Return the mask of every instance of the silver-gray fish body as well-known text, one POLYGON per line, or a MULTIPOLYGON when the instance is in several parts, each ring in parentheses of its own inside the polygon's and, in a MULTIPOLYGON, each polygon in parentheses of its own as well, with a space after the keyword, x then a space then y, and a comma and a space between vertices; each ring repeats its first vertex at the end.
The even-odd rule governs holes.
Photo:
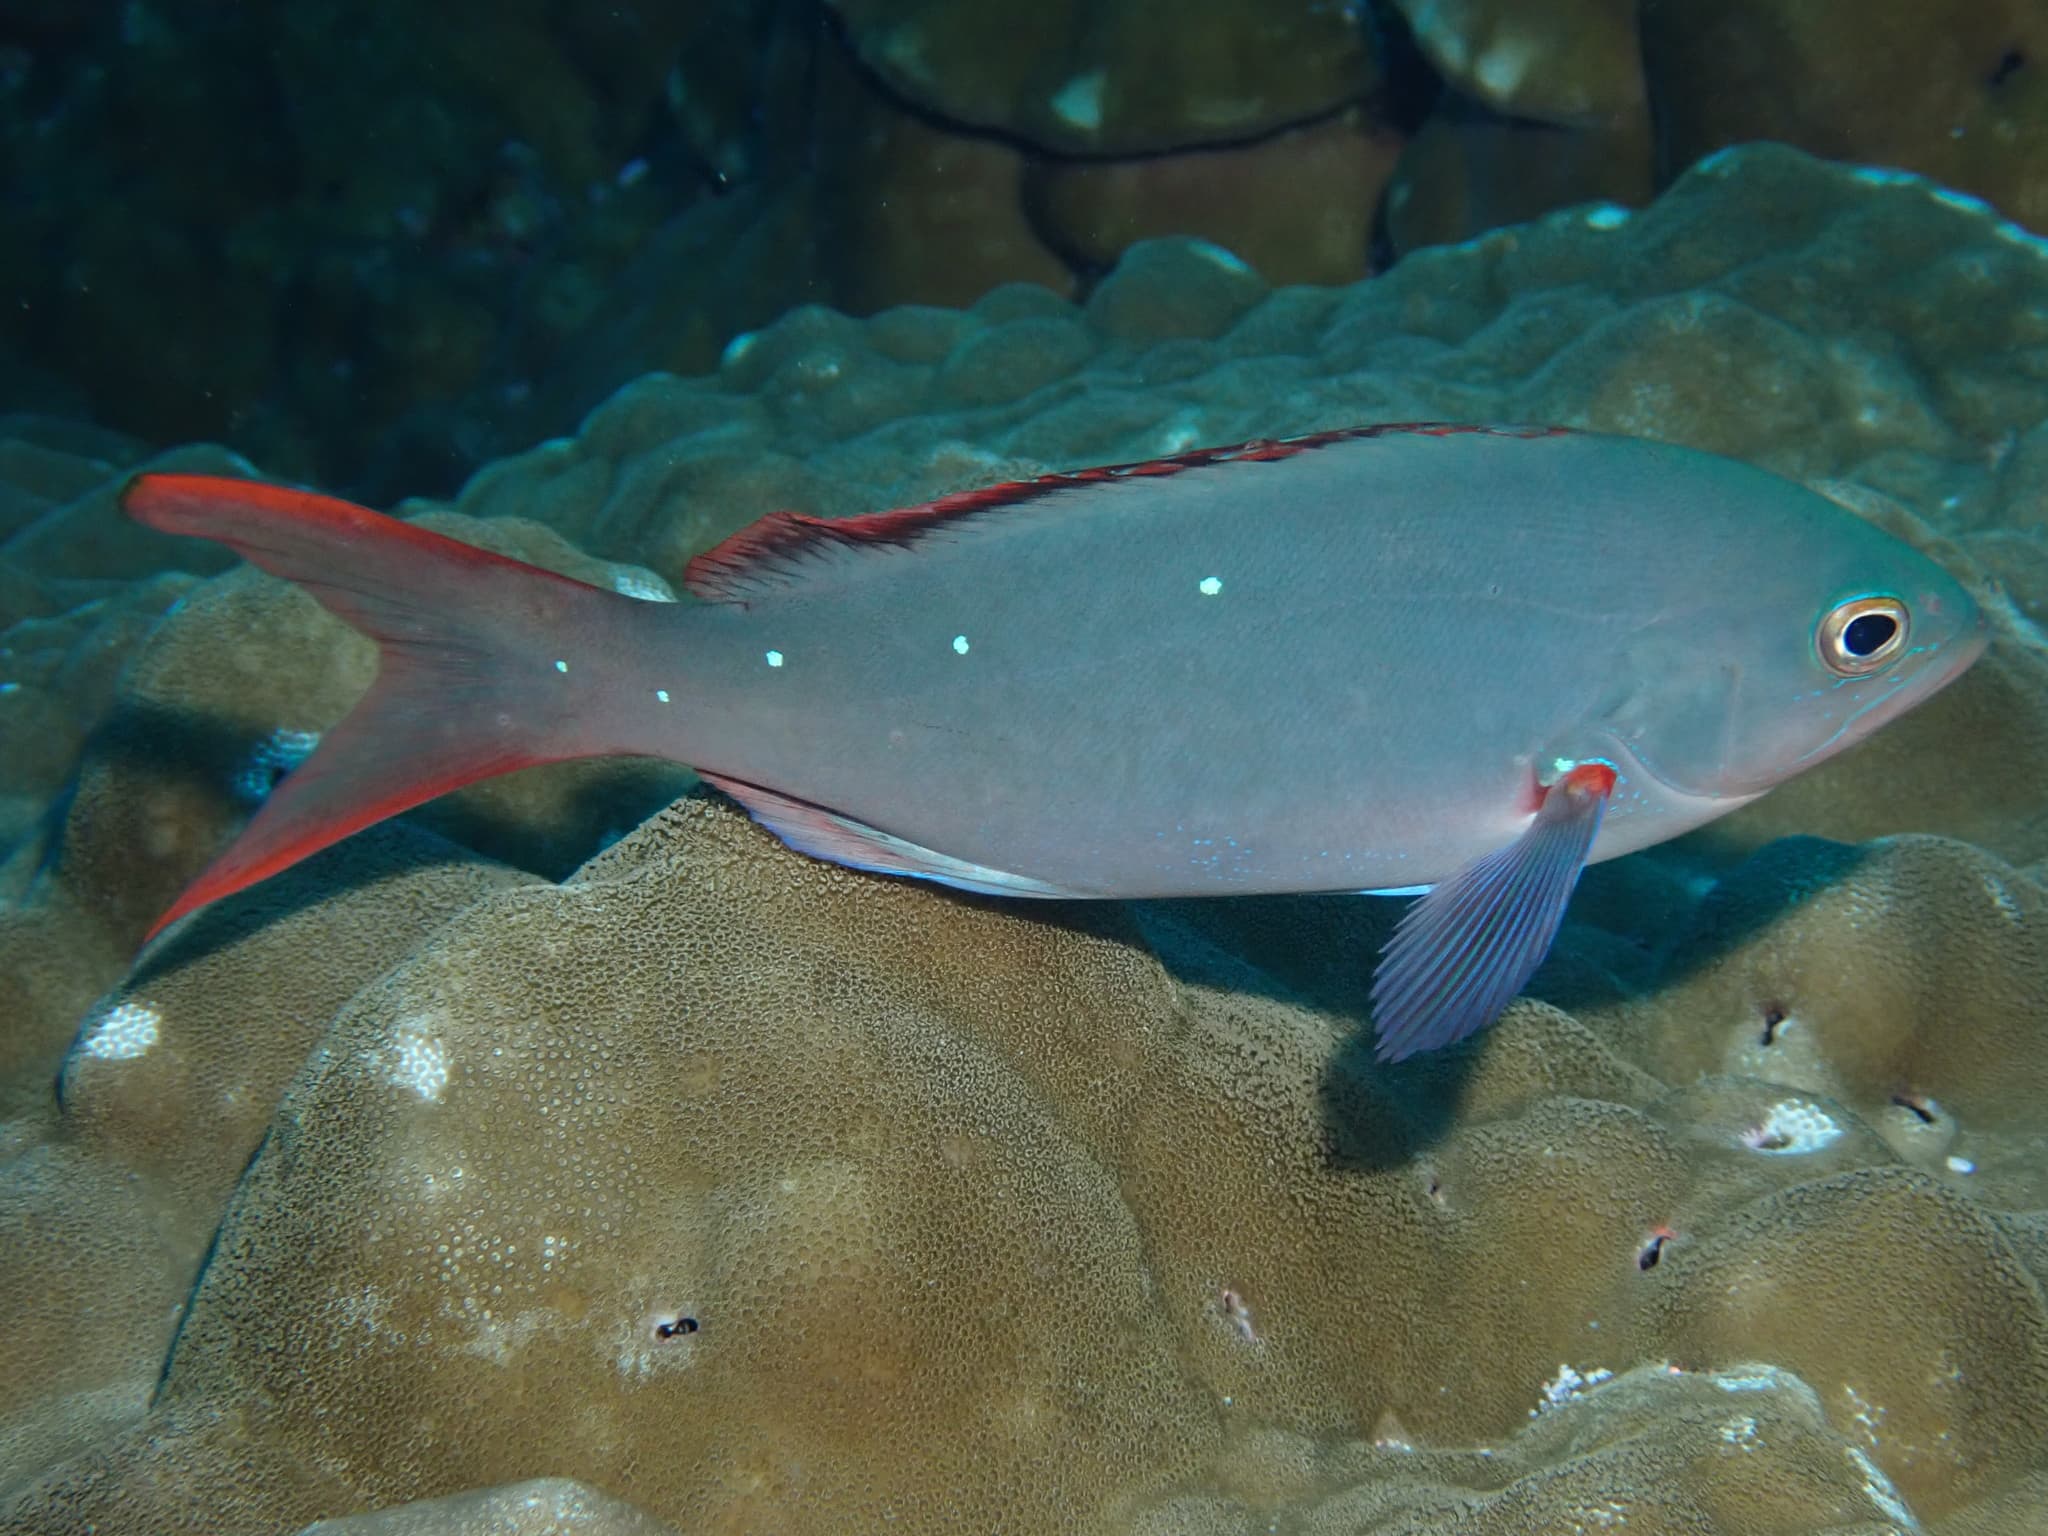
POLYGON ((731 601, 648 614, 673 633, 644 651, 627 707, 646 711, 646 742, 725 780, 810 804, 1001 879, 956 884, 1122 897, 1425 887, 1517 837, 1561 768, 1599 758, 1620 771, 1594 860, 1656 843, 1724 813, 1920 701, 1982 649, 1982 622, 1968 594, 1933 562, 1820 496, 1746 464, 1673 446, 1573 432, 1457 429, 1340 434, 1296 451, 1222 458, 1169 473, 1093 474, 887 542, 821 540, 731 601), (1912 611, 1911 643, 1881 675, 1840 678, 1816 654, 1816 626, 1832 606, 1863 592, 1894 592, 1912 611))

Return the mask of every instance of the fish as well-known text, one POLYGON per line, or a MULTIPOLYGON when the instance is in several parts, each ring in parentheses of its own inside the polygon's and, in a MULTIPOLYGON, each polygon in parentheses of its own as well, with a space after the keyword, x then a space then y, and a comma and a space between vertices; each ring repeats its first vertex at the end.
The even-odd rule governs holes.
POLYGON ((688 562, 685 602, 650 602, 558 575, 320 493, 235 478, 147 471, 123 487, 124 512, 154 530, 212 539, 301 588, 381 647, 375 683, 162 915, 149 936, 373 823, 475 780, 544 762, 627 754, 684 762, 802 855, 1003 898, 1124 899, 1329 892, 1414 896, 1378 957, 1369 992, 1377 1058, 1391 1063, 1465 1039, 1498 1017, 1549 952, 1582 869, 1701 827, 1852 745, 1956 679, 1986 646, 1985 617, 1963 584, 1928 557, 1810 489, 1738 460, 1671 444, 1557 427, 1430 422, 1369 425, 1057 473, 852 518, 774 512, 688 562))

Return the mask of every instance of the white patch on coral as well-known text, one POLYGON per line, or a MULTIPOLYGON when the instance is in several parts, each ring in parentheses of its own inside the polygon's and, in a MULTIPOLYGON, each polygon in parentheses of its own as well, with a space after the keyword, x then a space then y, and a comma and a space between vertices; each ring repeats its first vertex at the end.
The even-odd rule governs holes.
POLYGON ((1556 1409, 1574 1400, 1582 1394, 1613 1378, 1613 1371, 1603 1367, 1596 1367, 1583 1374, 1569 1364, 1561 1363, 1557 1376, 1542 1387, 1543 1399, 1529 1414, 1531 1418, 1556 1409))
POLYGON ((1189 241, 1189 249, 1217 266, 1234 273, 1246 273, 1252 270, 1243 259, 1227 248, 1210 241, 1196 238, 1189 241))
POLYGON ((1602 203, 1589 208, 1584 215, 1584 223, 1590 228, 1601 231, 1610 231, 1623 227, 1631 218, 1631 210, 1614 203, 1602 203))
POLYGON ((1513 93, 1527 76, 1532 59, 1532 51, 1524 39, 1518 38, 1511 42, 1498 42, 1480 55, 1474 73, 1479 83, 1495 94, 1505 96, 1513 93))
POLYGON ((1725 1422, 1721 1427, 1720 1435, 1724 1442, 1736 1447, 1746 1454, 1754 1452, 1760 1443, 1756 1433, 1756 1420, 1750 1415, 1740 1415, 1725 1422))
POLYGON ((1438 60, 1445 73, 1455 77, 1467 72, 1470 55, 1468 35, 1468 20, 1460 6, 1442 4, 1440 0, 1424 0, 1421 4, 1407 8, 1405 17, 1415 36, 1438 60))
POLYGON ((1094 133, 1100 131, 1102 120, 1102 104, 1106 75, 1104 71, 1096 70, 1074 77, 1053 96, 1051 103, 1054 113, 1064 121, 1083 132, 1094 133))
POLYGON ((1981 199, 1946 187, 1928 184, 1927 189, 1932 199, 1937 203, 1977 217, 1990 217, 1995 223, 2004 224, 2004 220, 1998 219, 1990 205, 1981 199))
POLYGON ((1240 1293, 1230 1287, 1220 1287, 1217 1296, 1217 1312, 1243 1342, 1256 1345, 1262 1342, 1254 1324, 1251 1310, 1240 1293))
POLYGON ((1847 1447, 1848 1457, 1864 1478, 1863 1492, 1880 1512, 1908 1533, 1918 1533, 1922 1527, 1891 1481, 1861 1448, 1847 1447))
POLYGON ((142 1056, 160 1039, 161 1011, 154 1003, 130 998, 104 1011, 79 1046, 85 1055, 104 1060, 132 1060, 142 1056))
MULTIPOLYGON (((391 1308, 390 1300, 374 1286, 365 1286, 358 1291, 336 1296, 332 1303, 333 1309, 346 1328, 357 1329, 373 1335, 387 1332, 391 1308)), ((396 1337, 403 1339, 404 1335, 399 1332, 396 1337)))
POLYGON ((1203 578, 1198 584, 1198 589, 1202 595, 1209 596, 1219 595, 1222 590, 1223 584, 1220 578, 1212 575, 1203 578))
POLYGON ((951 648, 956 654, 964 656, 970 651, 970 643, 966 635, 958 634, 951 640, 951 648))
POLYGON ((1168 457, 1189 451, 1200 444, 1203 435, 1193 419, 1179 417, 1163 427, 1158 442, 1156 457, 1168 457))
POLYGON ((1859 1432, 1870 1448, 1875 1449, 1878 1444, 1878 1430, 1885 1416, 1886 1409, 1867 1400, 1851 1385, 1845 1383, 1842 1389, 1851 1410, 1851 1417, 1859 1432))
POLYGON ((2015 927, 2023 922, 2023 912, 2007 886, 1994 875, 1987 873, 1982 878, 1985 889, 2004 918, 2015 927))
POLYGON ((1749 1149, 1770 1155, 1791 1156, 1810 1154, 1840 1139, 1842 1132, 1838 1123, 1824 1111, 1804 1100, 1787 1099, 1770 1106, 1762 1123, 1744 1130, 1740 1139, 1749 1149))
POLYGON ((2048 256, 2048 241, 2026 229, 2003 219, 1994 220, 1993 234, 2004 242, 2018 246, 2037 257, 2048 256))
POLYGON ((758 334, 754 332, 743 332, 732 339, 721 352, 720 366, 729 368, 738 364, 752 351, 758 341, 758 334))
POLYGON ((277 728, 260 742, 237 771, 233 783, 233 793, 245 803, 259 803, 268 797, 280 780, 301 765, 316 749, 320 740, 320 732, 277 728))
POLYGON ((388 1080, 393 1086, 409 1090, 425 1102, 439 1102, 450 1078, 449 1056, 441 1040, 424 1032, 417 1021, 407 1021, 394 1030, 392 1043, 393 1061, 388 1080))
POLYGON ((677 601, 675 593, 663 579, 650 572, 630 567, 620 566, 613 569, 612 582, 613 590, 623 595, 643 601, 671 603, 677 601))
POLYGON ((541 1310, 527 1309, 510 1318, 501 1318, 472 1298, 466 1298, 460 1310, 444 1305, 443 1313, 469 1329, 469 1337, 459 1348, 459 1352, 474 1356, 502 1368, 511 1365, 541 1331, 548 1318, 541 1310))
POLYGON ((1968 1158, 1951 1154, 1946 1159, 1946 1168, 1952 1173, 1960 1175, 1966 1175, 1974 1173, 1976 1169, 1975 1163, 1968 1158))
POLYGON ((1811 1404, 1815 1412, 1820 1412, 1820 1405, 1810 1389, 1802 1379, 1775 1366, 1759 1363, 1742 1370, 1708 1374, 1707 1378, 1722 1390, 1730 1394, 1781 1390, 1793 1393, 1811 1404))
POLYGON ((1628 1525, 1626 1517, 1628 1507, 1624 1502, 1611 1498, 1594 1505, 1580 1505, 1572 1512, 1572 1536, 1583 1536, 1588 1531, 1611 1529, 1628 1525))

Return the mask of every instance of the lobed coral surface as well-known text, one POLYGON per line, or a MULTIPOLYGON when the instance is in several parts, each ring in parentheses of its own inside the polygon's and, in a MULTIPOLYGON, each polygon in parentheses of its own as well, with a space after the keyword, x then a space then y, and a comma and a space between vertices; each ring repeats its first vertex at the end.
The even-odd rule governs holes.
POLYGON ((1378 418, 1542 419, 1678 439, 1807 478, 1935 551, 1991 594, 1998 637, 1966 680, 1871 743, 1690 840, 1592 871, 1533 994, 1467 1048, 1384 1069, 1361 1038, 1370 961, 1398 909, 1346 898, 1018 907, 860 875, 802 859, 667 769, 575 764, 486 785, 337 847, 129 959, 150 918, 366 680, 365 649, 300 595, 197 547, 153 549, 112 536, 110 473, 137 452, 16 423, 0 456, 18 526, 0 544, 2 710, 0 755, 12 849, 0 872, 0 964, 29 983, 0 997, 0 1358, 0 1532, 869 1530, 1188 1532, 2028 1532, 2048 1500, 2048 1175, 2040 1077, 2048 977, 2048 645, 2044 645, 2048 250, 1976 205, 1918 183, 1759 147, 1709 161, 1643 214, 1583 209, 1420 256, 1350 289, 1277 288, 1201 242, 1141 243, 1082 306, 1037 287, 1003 287, 966 310, 799 311, 730 347, 716 375, 633 384, 566 438, 490 467, 434 526, 659 601, 693 552, 773 507, 849 513, 1024 473, 1378 418), (104 632, 88 688, 30 645, 104 632))

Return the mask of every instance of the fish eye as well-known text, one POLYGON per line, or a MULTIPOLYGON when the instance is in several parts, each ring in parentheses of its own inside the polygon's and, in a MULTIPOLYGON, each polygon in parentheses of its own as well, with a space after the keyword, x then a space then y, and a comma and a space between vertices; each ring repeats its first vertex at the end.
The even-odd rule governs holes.
POLYGON ((1910 614, 1904 603, 1892 596, 1863 595, 1840 603, 1824 615, 1816 633, 1816 646, 1821 659, 1830 671, 1845 677, 1865 676, 1885 668, 1904 651, 1910 626, 1910 614))

